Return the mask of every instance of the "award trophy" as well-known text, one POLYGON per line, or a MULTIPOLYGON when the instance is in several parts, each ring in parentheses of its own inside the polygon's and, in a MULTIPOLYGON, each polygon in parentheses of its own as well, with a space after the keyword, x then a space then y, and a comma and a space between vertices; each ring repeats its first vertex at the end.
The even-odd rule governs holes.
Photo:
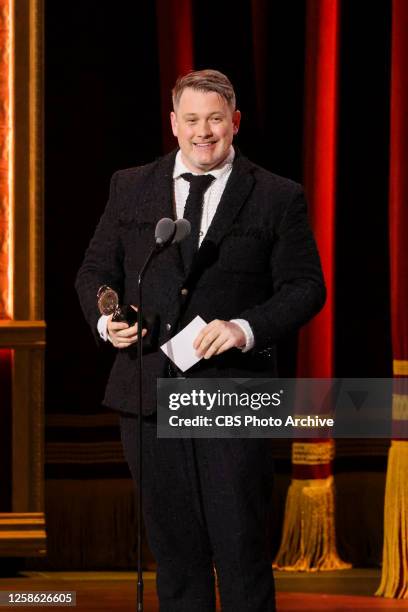
POLYGON ((129 326, 134 325, 137 320, 137 311, 129 305, 119 305, 119 298, 117 292, 108 286, 104 285, 99 288, 97 295, 97 301, 99 312, 103 315, 112 315, 112 321, 117 322, 127 322, 129 326))
MULTIPOLYGON (((97 292, 97 303, 99 311, 101 315, 112 315, 112 321, 117 322, 126 322, 129 326, 133 326, 137 322, 138 316, 138 312, 130 305, 119 305, 119 298, 118 293, 107 285, 102 285, 97 292)), ((158 336, 159 326, 159 321, 157 316, 153 316, 148 314, 143 314, 143 328, 146 328, 148 333, 143 339, 143 349, 147 351, 155 350, 155 347, 158 336)))

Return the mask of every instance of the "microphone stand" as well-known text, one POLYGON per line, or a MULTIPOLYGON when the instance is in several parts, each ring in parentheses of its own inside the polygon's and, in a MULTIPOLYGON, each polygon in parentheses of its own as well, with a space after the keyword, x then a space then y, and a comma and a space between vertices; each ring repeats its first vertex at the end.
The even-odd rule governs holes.
POLYGON ((142 467, 143 417, 143 391, 142 387, 143 359, 143 337, 142 339, 143 319, 142 286, 145 273, 153 257, 163 249, 184 239, 190 233, 190 224, 185 220, 180 220, 175 223, 171 220, 166 218, 160 220, 157 226, 155 235, 156 243, 148 255, 138 275, 138 288, 137 292, 138 300, 137 323, 137 370, 138 392, 137 427, 138 460, 136 480, 136 497, 138 530, 137 535, 137 612, 143 612, 143 593, 144 587, 142 565, 142 496, 143 474, 142 467))
POLYGON ((137 329, 137 369, 138 391, 137 428, 137 435, 138 453, 136 497, 137 507, 137 523, 138 527, 137 538, 137 612, 143 612, 143 592, 144 588, 142 564, 142 464, 143 419, 143 391, 142 387, 143 359, 143 340, 142 335, 143 323, 142 288, 143 278, 149 264, 152 259, 159 251, 160 245, 156 244, 151 250, 140 271, 138 277, 138 296, 137 329))

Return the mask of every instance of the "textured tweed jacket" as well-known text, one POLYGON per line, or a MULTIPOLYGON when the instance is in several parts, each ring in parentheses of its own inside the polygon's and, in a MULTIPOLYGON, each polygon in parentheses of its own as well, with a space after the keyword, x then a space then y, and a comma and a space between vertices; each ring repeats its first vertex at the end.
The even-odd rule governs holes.
MULTIPOLYGON (((167 375, 168 363, 159 346, 198 314, 205 320, 241 318, 248 320, 254 333, 255 347, 246 353, 233 349, 209 360, 203 360, 185 374, 191 377, 277 377, 275 346, 278 340, 299 328, 321 309, 325 300, 325 289, 319 257, 307 217, 305 199, 300 185, 266 171, 238 153, 226 187, 211 225, 188 275, 184 270, 179 248, 173 245, 155 258, 145 276, 143 296, 145 311, 158 315, 159 327, 158 341, 144 357, 145 378, 143 385, 144 411, 151 414, 156 408, 156 378, 167 375)), ((77 276, 76 286, 84 314, 96 338, 99 314, 96 303, 97 289, 105 283, 117 290, 123 303, 137 304, 137 276, 148 252, 154 243, 154 227, 161 217, 174 217, 174 203, 172 175, 176 151, 148 165, 116 172, 112 177, 109 200, 77 276)), ((107 385, 104 403, 109 407, 127 412, 136 412, 137 385, 136 376, 136 347, 118 351, 107 385)))

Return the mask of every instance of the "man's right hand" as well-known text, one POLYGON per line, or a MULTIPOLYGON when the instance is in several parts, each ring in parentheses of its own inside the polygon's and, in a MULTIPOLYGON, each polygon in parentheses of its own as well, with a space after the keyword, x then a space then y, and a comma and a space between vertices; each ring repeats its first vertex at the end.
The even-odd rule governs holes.
MULTIPOLYGON (((112 322, 112 315, 110 315, 107 321, 107 329, 109 337, 112 343, 116 348, 121 349, 127 348, 137 342, 137 321, 131 328, 126 322, 112 322)), ((146 335, 148 329, 142 329, 142 338, 146 335)))

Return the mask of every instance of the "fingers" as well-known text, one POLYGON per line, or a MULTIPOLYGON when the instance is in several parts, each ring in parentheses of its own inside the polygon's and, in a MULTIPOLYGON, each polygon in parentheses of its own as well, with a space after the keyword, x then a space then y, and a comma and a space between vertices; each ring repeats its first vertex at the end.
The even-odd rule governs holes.
MULTIPOLYGON (((116 348, 121 349, 127 348, 136 343, 138 339, 138 338, 137 334, 134 335, 126 338, 122 338, 117 336, 117 334, 115 338, 112 338, 112 342, 116 348)), ((146 336, 147 330, 148 329, 143 329, 142 332, 142 337, 146 336)))
MULTIPOLYGON (((227 339, 224 343, 217 347, 214 352, 213 355, 218 355, 234 347, 235 345, 233 340, 229 339, 227 339)), ((212 355, 211 353, 207 358, 207 353, 204 357, 205 359, 209 359, 212 355)))
POLYGON ((214 320, 205 326, 198 335, 193 344, 193 346, 197 352, 201 350, 201 345, 207 343, 207 335, 212 333, 214 329, 216 330, 218 325, 223 322, 219 320, 214 320))
POLYGON ((209 359, 213 356, 218 355, 228 350, 234 346, 234 340, 229 337, 229 336, 225 334, 221 334, 210 344, 208 348, 205 352, 203 356, 204 359, 209 359))
MULTIPOLYGON (((123 322, 113 322, 110 320, 108 320, 108 330, 109 336, 112 342, 115 347, 120 349, 127 348, 136 342, 138 338, 137 333, 137 323, 129 327, 127 323, 123 322)), ((142 329, 142 338, 146 335, 148 329, 142 329)))
POLYGON ((234 323, 228 321, 214 320, 205 327, 197 337, 193 344, 198 356, 208 359, 215 355, 218 355, 234 347, 240 347, 244 346, 246 341, 244 333, 240 326, 234 323))
POLYGON ((119 331, 123 331, 126 330, 131 329, 127 323, 123 322, 108 322, 108 329, 109 333, 119 333, 119 331))
POLYGON ((125 328, 121 327, 114 330, 117 337, 121 338, 122 339, 130 338, 136 335, 137 335, 137 323, 133 324, 135 325, 129 327, 128 324, 125 328))

